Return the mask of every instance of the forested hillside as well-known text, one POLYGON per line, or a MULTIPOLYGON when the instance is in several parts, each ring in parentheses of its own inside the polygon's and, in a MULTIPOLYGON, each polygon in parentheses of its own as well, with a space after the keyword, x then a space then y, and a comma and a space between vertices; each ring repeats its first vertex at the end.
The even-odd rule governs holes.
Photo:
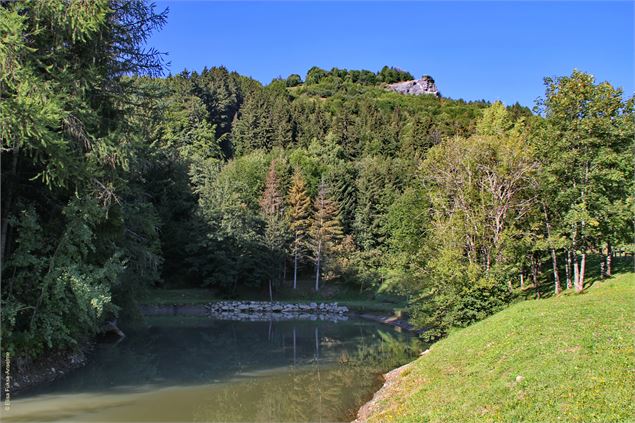
MULTIPOLYGON (((313 279, 316 292, 326 284, 341 284, 368 292, 392 292, 408 296, 415 321, 436 337, 452 326, 470 324, 511 302, 518 288, 532 288, 537 296, 546 283, 555 294, 566 288, 583 290, 588 254, 600 255, 603 275, 611 275, 611 256, 632 247, 634 103, 621 90, 576 70, 569 76, 545 79, 545 96, 533 114, 528 108, 427 96, 408 96, 385 90, 386 84, 413 79, 412 74, 388 66, 379 71, 311 68, 304 77, 293 75, 264 84, 219 66, 162 77, 162 55, 143 46, 150 32, 161 27, 167 17, 141 1, 106 0, 87 3, 17 2, 0 5, 0 111, 2 147, 2 350, 36 357, 48 348, 66 348, 95 333, 103 319, 133 306, 137 294, 150 287, 210 287, 229 298, 246 285, 274 297, 281 286, 295 286, 297 277, 313 279)), ((444 75, 435 75, 442 91, 444 75)))

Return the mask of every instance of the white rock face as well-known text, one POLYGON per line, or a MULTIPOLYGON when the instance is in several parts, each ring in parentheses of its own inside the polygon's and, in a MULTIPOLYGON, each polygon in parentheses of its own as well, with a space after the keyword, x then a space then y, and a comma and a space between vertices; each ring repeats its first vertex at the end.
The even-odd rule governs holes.
POLYGON ((388 89, 402 94, 413 95, 433 95, 440 98, 440 94, 436 86, 434 79, 428 75, 424 75, 421 79, 409 81, 400 82, 388 85, 388 89))

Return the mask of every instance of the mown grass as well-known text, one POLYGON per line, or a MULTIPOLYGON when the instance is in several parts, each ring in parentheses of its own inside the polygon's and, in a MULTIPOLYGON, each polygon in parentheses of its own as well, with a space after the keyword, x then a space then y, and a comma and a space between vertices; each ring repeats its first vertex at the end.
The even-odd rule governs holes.
POLYGON ((387 399, 380 401, 369 422, 446 422, 493 421, 516 422, 524 421, 543 422, 569 421, 582 422, 635 422, 635 272, 619 275, 607 281, 597 282, 580 295, 567 295, 519 303, 467 328, 457 331, 432 346, 431 351, 413 363, 387 391, 387 399))
POLYGON ((210 290, 192 288, 194 289, 154 289, 150 290, 140 299, 140 303, 148 305, 194 305, 205 304, 216 301, 220 301, 215 292, 210 290))

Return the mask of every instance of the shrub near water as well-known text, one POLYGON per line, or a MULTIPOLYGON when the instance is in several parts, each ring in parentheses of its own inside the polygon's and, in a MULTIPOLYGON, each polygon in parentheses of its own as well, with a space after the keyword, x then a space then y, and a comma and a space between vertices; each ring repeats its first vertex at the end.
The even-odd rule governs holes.
POLYGON ((379 411, 369 420, 374 422, 397 421, 401 422, 496 421, 632 421, 635 417, 633 399, 635 392, 635 353, 633 342, 635 315, 635 274, 627 272, 608 282, 597 283, 582 295, 568 295, 517 304, 485 320, 452 334, 432 347, 430 352, 415 362, 390 389, 387 400, 379 404, 379 411))

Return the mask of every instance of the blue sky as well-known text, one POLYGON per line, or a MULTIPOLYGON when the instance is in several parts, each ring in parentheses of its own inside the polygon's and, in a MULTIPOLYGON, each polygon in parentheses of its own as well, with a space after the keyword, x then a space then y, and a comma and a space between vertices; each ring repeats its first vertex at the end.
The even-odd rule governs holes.
POLYGON ((170 1, 156 3, 159 9, 170 8, 167 25, 148 42, 151 46, 168 53, 169 71, 176 74, 184 69, 199 70, 206 66, 222 65, 267 83, 274 77, 297 73, 304 76, 311 66, 378 70, 384 65, 395 66, 409 71, 417 77, 426 74, 433 75, 443 96, 470 100, 500 100, 507 104, 517 102, 529 106, 544 93, 543 76, 568 75, 575 68, 591 73, 600 81, 606 81, 623 88, 629 97, 634 92, 634 3, 630 1, 617 2, 475 1, 364 2, 360 1, 339 2, 331 1, 308 2, 292 1, 269 2, 170 1))

